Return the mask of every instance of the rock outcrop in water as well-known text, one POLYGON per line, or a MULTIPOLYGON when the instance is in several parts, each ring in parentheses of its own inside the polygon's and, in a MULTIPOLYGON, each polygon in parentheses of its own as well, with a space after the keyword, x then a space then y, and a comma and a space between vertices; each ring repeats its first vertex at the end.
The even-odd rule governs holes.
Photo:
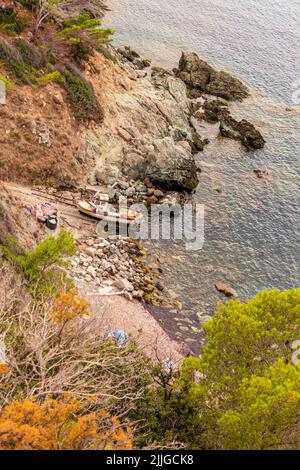
POLYGON ((186 83, 190 93, 190 96, 194 98, 201 95, 202 93, 206 93, 223 98, 229 101, 233 101, 237 100, 241 101, 245 98, 249 96, 249 90, 241 81, 233 77, 228 73, 224 71, 217 71, 205 61, 201 59, 195 52, 183 52, 179 63, 179 67, 176 73, 179 78, 186 83))
POLYGON ((240 121, 235 120, 231 115, 229 109, 228 104, 222 100, 218 99, 206 100, 201 108, 198 109, 194 115, 194 117, 200 120, 203 119, 210 123, 220 122, 220 134, 225 137, 241 141, 242 144, 249 150, 255 150, 263 148, 265 144, 265 141, 261 133, 251 123, 244 119, 240 121))
POLYGON ((225 113, 229 113, 228 106, 228 105, 225 101, 218 99, 214 99, 212 100, 206 100, 203 106, 203 113, 202 117, 208 122, 211 123, 215 123, 219 121, 225 113))
POLYGON ((248 149, 260 149, 264 147, 265 141, 261 134, 251 123, 246 120, 238 121, 233 118, 229 113, 225 113, 221 118, 220 123, 220 132, 224 137, 228 137, 233 139, 240 140, 243 145, 248 149))

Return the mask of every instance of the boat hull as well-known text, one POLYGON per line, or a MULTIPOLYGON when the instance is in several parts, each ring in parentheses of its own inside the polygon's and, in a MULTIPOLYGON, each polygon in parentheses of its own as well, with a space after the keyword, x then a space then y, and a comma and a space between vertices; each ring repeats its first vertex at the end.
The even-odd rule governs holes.
POLYGON ((137 213, 136 217, 131 219, 122 216, 118 217, 107 215, 98 214, 84 207, 83 207, 79 202, 77 206, 80 213, 88 216, 96 220, 102 220, 107 222, 108 223, 116 223, 118 224, 129 225, 134 223, 138 223, 142 220, 143 216, 141 213, 137 213))

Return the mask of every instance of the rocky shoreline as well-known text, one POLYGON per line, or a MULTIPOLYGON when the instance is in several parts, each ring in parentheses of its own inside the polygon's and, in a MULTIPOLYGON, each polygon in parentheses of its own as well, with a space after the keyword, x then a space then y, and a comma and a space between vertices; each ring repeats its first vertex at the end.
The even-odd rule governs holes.
MULTIPOLYGON (((203 150, 210 143, 200 135, 195 124, 204 121, 209 124, 219 123, 220 137, 238 140, 247 151, 254 151, 263 147, 265 143, 264 136, 247 120, 236 121, 230 111, 230 102, 245 100, 250 94, 246 86, 226 72, 216 70, 204 61, 195 53, 183 52, 177 69, 172 71, 151 65, 151 60, 143 58, 129 46, 116 49, 107 45, 105 54, 121 68, 121 74, 115 80, 117 87, 106 101, 108 108, 102 127, 83 130, 82 138, 87 144, 81 157, 85 161, 92 161, 94 169, 89 175, 88 182, 93 185, 104 185, 113 203, 119 204, 125 201, 129 204, 141 203, 146 205, 182 202, 195 190, 199 182, 198 175, 200 170, 196 165, 194 156, 203 150)), ((128 239, 116 240, 95 238, 82 241, 80 253, 72 262, 72 276, 78 282, 92 286, 103 292, 118 291, 129 300, 136 299, 156 307, 167 302, 160 279, 162 268, 157 261, 152 268, 147 267, 146 252, 142 246, 128 239)), ((178 334, 170 324, 163 327, 174 339, 178 340, 178 334)), ((226 286, 225 295, 231 294, 230 286, 226 286)), ((201 336, 201 328, 194 331, 197 337, 201 336)), ((185 331, 190 328, 183 322, 181 328, 185 331)), ((92 67, 100 72, 94 60, 92 67)), ((155 310, 151 313, 160 321, 155 310)))
POLYGON ((90 184, 113 184, 124 176, 137 180, 142 180, 146 177, 160 189, 193 192, 199 183, 194 155, 202 151, 209 141, 200 136, 193 121, 219 122, 220 136, 239 140, 246 150, 251 151, 262 148, 265 143, 263 136, 252 124, 245 120, 236 121, 230 112, 230 102, 242 100, 249 96, 249 91, 241 82, 225 72, 215 70, 195 53, 182 53, 178 69, 172 71, 150 66, 150 61, 142 58, 128 46, 116 50, 110 45, 107 49, 112 59, 122 68, 122 77, 118 77, 118 84, 123 91, 115 90, 113 103, 112 96, 108 96, 108 110, 102 126, 85 130, 81 136, 86 145, 80 157, 85 161, 94 161, 95 170, 89 177, 90 184))
MULTIPOLYGON (((151 61, 142 57, 128 45, 117 49, 111 45, 100 45, 78 71, 78 77, 92 92, 92 98, 101 110, 101 119, 77 121, 70 104, 67 90, 54 82, 40 88, 16 86, 9 98, 9 108, 2 108, 3 128, 3 151, 12 157, 2 166, 1 179, 10 180, 17 179, 19 184, 43 186, 44 196, 54 202, 62 195, 76 211, 76 199, 89 198, 100 189, 107 192, 113 204, 144 204, 146 208, 155 205, 190 202, 198 185, 201 169, 195 160, 210 142, 201 135, 201 121, 219 128, 219 138, 239 140, 246 150, 252 151, 264 146, 264 139, 251 123, 235 120, 230 109, 230 102, 246 99, 250 91, 238 80, 226 72, 215 69, 193 52, 183 52, 177 69, 169 70, 151 65, 151 61)), ((81 285, 87 285, 98 290, 119 291, 130 300, 137 299, 155 307, 170 302, 160 280, 162 267, 158 260, 151 259, 142 246, 131 240, 110 240, 82 234, 79 238, 79 253, 72 262, 72 277, 81 285)), ((89 0, 84 7, 94 16, 102 18, 105 12, 104 2, 89 0)), ((75 219, 70 221, 66 211, 66 227, 78 233, 81 229, 75 219)), ((23 40, 33 53, 37 51, 30 38, 25 35, 23 40)), ((81 11, 83 6, 79 0, 71 3, 81 11)), ((172 296, 172 306, 179 300, 172 296)))
POLYGON ((129 300, 137 299, 153 305, 160 305, 163 300, 162 295, 163 287, 159 279, 161 270, 159 260, 150 264, 146 262, 147 252, 141 243, 133 241, 129 238, 119 237, 112 239, 95 236, 81 240, 78 246, 79 253, 72 260, 71 276, 76 283, 87 284, 101 292, 101 288, 107 294, 117 291, 129 300))

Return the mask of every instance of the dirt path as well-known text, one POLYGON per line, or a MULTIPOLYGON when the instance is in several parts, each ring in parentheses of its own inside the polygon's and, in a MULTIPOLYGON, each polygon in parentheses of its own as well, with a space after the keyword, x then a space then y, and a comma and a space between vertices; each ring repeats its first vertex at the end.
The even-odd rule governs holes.
POLYGON ((74 237, 77 241, 94 233, 96 228, 96 222, 80 215, 72 198, 50 194, 45 191, 18 185, 14 183, 5 183, 6 188, 23 203, 33 206, 43 203, 48 203, 57 209, 59 218, 58 219, 59 223, 56 231, 63 227, 71 231, 74 237))

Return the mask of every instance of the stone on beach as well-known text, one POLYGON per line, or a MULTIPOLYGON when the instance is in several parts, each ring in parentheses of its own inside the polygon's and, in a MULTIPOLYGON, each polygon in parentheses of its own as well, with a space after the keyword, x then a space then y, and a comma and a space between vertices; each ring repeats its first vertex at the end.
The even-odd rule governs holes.
POLYGON ((135 291, 133 286, 127 279, 123 278, 120 279, 116 280, 113 284, 113 286, 121 290, 125 290, 129 292, 135 291))

